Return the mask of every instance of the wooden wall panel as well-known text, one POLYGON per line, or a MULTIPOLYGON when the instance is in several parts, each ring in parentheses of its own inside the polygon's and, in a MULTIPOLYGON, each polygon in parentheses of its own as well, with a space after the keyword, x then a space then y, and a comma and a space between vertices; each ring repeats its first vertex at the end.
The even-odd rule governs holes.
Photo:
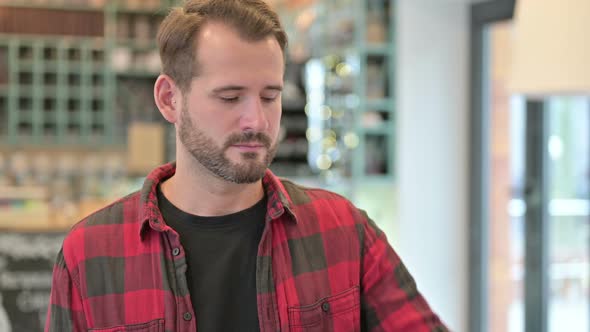
POLYGON ((4 7, 0 7, 0 33, 17 34, 46 35, 92 37, 104 37, 104 16, 102 11, 68 11, 55 9, 22 8, 4 7))

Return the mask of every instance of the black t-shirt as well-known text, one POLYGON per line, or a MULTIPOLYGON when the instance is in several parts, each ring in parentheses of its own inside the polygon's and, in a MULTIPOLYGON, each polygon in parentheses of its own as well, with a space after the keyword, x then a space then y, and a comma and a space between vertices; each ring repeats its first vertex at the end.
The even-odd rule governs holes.
POLYGON ((169 202, 158 187, 158 201, 161 212, 166 223, 178 233, 186 253, 188 266, 187 275, 188 286, 197 321, 198 332, 217 331, 259 331, 256 292, 256 263, 258 248, 264 226, 266 210, 266 197, 248 209, 230 215, 215 217, 203 217, 189 214, 180 210, 169 202))

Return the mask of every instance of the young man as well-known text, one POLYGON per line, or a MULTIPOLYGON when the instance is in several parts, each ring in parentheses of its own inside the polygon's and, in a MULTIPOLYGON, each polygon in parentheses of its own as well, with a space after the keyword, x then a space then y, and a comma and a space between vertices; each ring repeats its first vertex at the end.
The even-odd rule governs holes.
POLYGON ((154 91, 155 101, 164 118, 176 126, 177 162, 156 168, 148 177, 142 189, 89 216, 74 227, 66 238, 56 263, 46 331, 209 331, 443 331, 447 330, 417 290, 414 281, 387 242, 384 235, 367 216, 342 197, 324 190, 304 188, 274 175, 267 169, 275 154, 280 120, 286 37, 276 15, 262 0, 193 0, 171 12, 162 24, 158 36, 163 72, 156 81, 154 91))

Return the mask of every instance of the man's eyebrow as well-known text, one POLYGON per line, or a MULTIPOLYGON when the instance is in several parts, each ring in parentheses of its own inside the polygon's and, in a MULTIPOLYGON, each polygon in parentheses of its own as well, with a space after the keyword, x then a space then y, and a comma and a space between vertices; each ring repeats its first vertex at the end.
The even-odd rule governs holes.
MULTIPOLYGON (((234 85, 227 85, 229 86, 224 86, 216 88, 212 90, 211 94, 219 94, 225 92, 237 92, 241 91, 246 90, 246 88, 242 86, 234 85)), ((279 91, 279 92, 283 90, 283 86, 281 85, 269 85, 264 88, 266 90, 274 90, 279 91)))
POLYGON ((213 94, 217 94, 229 91, 241 91, 245 90, 245 87, 241 86, 233 85, 227 85, 229 86, 224 86, 213 89, 211 93, 213 94))
POLYGON ((280 85, 269 85, 271 86, 267 86, 266 85, 265 90, 275 90, 279 91, 279 92, 283 90, 283 87, 280 85))

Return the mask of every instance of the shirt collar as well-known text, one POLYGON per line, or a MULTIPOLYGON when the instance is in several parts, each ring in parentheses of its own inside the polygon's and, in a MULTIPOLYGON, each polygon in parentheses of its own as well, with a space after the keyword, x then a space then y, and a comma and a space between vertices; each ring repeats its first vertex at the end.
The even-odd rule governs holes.
MULTIPOLYGON (((158 206, 157 189, 158 185, 175 174, 176 168, 176 163, 172 162, 158 167, 151 172, 147 177, 140 192, 139 213, 140 222, 138 232, 141 237, 148 227, 160 232, 165 230, 166 226, 158 206)), ((266 222, 278 219, 281 216, 287 211, 293 222, 297 222, 297 218, 292 208, 292 201, 280 179, 267 168, 262 182, 267 198, 267 205, 266 222)))
POLYGON ((286 211, 289 213, 293 222, 297 222, 297 218, 292 208, 292 201, 281 180, 268 169, 267 168, 265 175, 262 180, 263 186, 268 199, 266 221, 277 219, 286 211))
POLYGON ((146 229, 151 228, 157 231, 164 231, 166 226, 158 206, 157 190, 158 185, 175 174, 176 169, 176 165, 174 162, 165 164, 153 170, 145 179, 142 189, 140 190, 139 213, 139 232, 140 237, 146 229))

